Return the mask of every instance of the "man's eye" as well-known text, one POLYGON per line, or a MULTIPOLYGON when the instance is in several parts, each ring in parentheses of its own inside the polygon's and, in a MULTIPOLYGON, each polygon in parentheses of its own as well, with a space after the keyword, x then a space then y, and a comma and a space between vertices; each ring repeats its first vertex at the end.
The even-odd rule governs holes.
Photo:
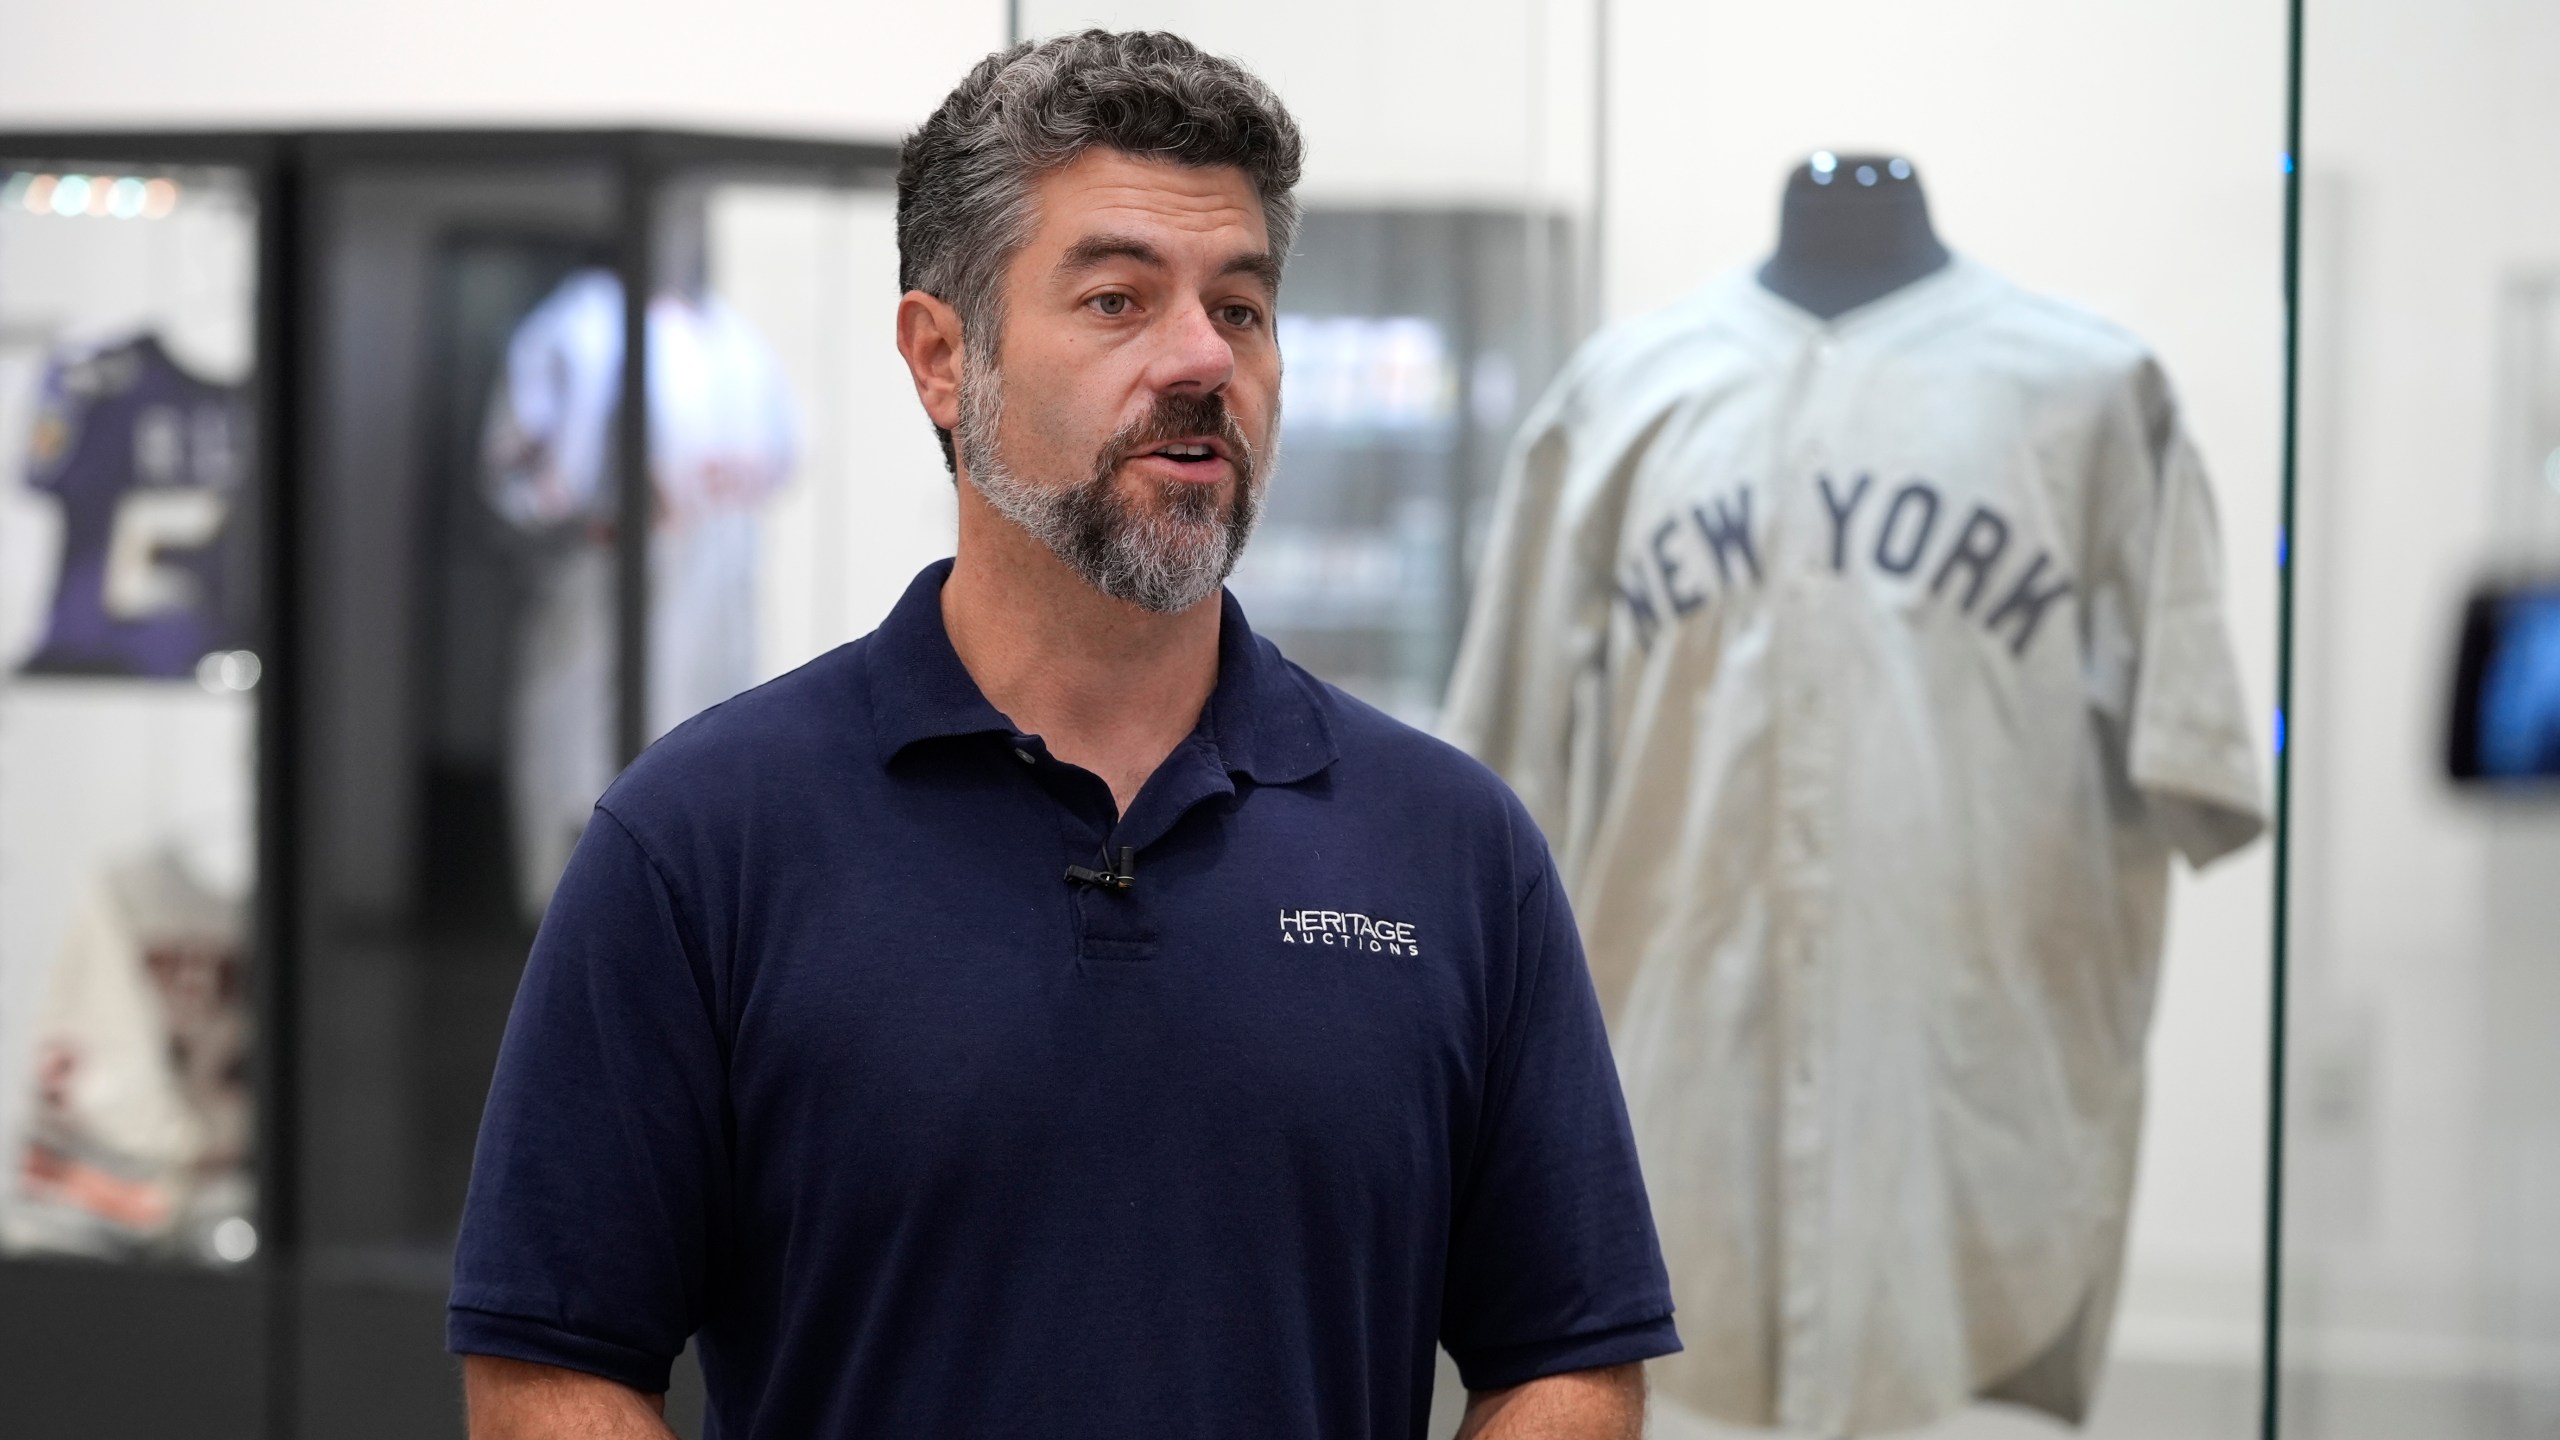
POLYGON ((1094 297, 1089 303, 1105 316, 1117 316, 1125 313, 1130 302, 1128 295, 1111 293, 1094 297))
POLYGON ((1229 325, 1239 328, 1249 328, 1259 320, 1259 312, 1252 306, 1240 304, 1232 304, 1222 308, 1221 317, 1229 325))

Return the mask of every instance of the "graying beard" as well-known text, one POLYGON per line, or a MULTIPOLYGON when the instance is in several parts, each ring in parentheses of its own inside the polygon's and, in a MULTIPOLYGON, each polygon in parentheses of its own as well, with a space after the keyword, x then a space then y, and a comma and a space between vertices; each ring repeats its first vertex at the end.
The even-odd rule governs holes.
POLYGON ((1155 613, 1179 613, 1213 596, 1232 572, 1258 519, 1266 470, 1249 454, 1242 459, 1237 497, 1221 516, 1215 497, 1176 487, 1165 492, 1174 513, 1126 504, 1111 489, 1113 468, 1107 455, 1097 462, 1097 473, 1078 485, 1051 488, 1022 480, 1002 459, 996 442, 1004 404, 999 373, 973 353, 965 355, 958 434, 967 479, 998 512, 1042 543, 1099 592, 1155 613))

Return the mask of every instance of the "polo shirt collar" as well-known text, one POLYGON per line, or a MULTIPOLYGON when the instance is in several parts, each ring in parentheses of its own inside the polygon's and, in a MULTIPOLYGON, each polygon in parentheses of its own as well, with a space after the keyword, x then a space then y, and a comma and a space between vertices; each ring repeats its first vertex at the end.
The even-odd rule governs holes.
MULTIPOLYGON (((1208 741, 1224 769, 1264 784, 1292 784, 1324 770, 1338 755, 1317 684, 1283 659, 1274 646, 1251 630, 1233 594, 1222 590, 1218 680, 1194 737, 1208 741)), ((930 739, 988 733, 1012 736, 1019 729, 987 699, 956 654, 942 619, 940 593, 954 562, 944 558, 921 571, 871 638, 868 662, 868 703, 883 764, 913 744, 930 739)))

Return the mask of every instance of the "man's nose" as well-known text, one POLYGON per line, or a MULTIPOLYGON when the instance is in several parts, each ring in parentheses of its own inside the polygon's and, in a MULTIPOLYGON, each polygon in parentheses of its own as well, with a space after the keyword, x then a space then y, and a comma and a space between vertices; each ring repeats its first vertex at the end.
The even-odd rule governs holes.
POLYGON ((1154 388, 1160 391, 1188 390, 1200 393, 1222 393, 1235 371, 1235 354, 1232 344, 1202 305, 1195 303, 1177 308, 1160 323, 1162 332, 1158 352, 1152 365, 1154 388))

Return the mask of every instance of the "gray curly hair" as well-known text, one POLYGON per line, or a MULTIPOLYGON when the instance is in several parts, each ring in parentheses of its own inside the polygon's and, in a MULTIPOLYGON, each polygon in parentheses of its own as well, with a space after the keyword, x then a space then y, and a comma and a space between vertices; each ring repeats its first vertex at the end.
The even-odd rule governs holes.
MULTIPOLYGON (((966 341, 994 344, 1003 326, 1002 275, 1034 226, 1028 194, 1034 180, 1098 147, 1194 167, 1232 166, 1245 172, 1263 205, 1271 254, 1285 263, 1300 213, 1293 193, 1302 171, 1302 140, 1297 124, 1273 92, 1243 66, 1166 32, 1111 32, 1095 29, 990 53, 903 144, 896 186, 901 290, 922 290, 954 306, 966 341)), ((936 427, 947 466, 955 466, 951 432, 936 427)))

